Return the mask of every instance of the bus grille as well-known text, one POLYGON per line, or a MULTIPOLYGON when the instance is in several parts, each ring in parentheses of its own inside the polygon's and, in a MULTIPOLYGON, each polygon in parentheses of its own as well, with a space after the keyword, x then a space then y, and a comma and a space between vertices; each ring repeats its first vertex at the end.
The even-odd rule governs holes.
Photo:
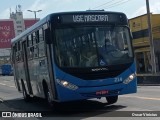
POLYGON ((121 69, 120 71, 108 72, 109 71, 105 72, 92 73, 94 72, 89 73, 85 73, 75 74, 73 73, 72 75, 77 77, 81 79, 88 80, 93 80, 100 79, 111 78, 115 77, 122 73, 121 69))
POLYGON ((101 79, 112 78, 116 77, 126 70, 131 66, 131 63, 129 63, 124 65, 120 65, 110 66, 105 69, 109 69, 107 70, 102 70, 96 71, 92 71, 92 68, 80 68, 82 69, 78 68, 63 68, 62 70, 67 73, 71 75, 79 78, 85 80, 96 80, 101 79))

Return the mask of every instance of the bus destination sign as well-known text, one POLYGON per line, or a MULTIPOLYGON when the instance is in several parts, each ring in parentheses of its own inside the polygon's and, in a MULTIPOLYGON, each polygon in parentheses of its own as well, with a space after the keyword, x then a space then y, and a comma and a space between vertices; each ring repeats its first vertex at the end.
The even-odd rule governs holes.
POLYGON ((61 21, 61 23, 67 24, 68 23, 89 23, 104 22, 102 23, 111 22, 119 22, 121 18, 122 20, 124 16, 121 14, 74 14, 72 15, 63 15, 60 17, 61 21))
POLYGON ((73 22, 102 22, 105 21, 103 22, 108 21, 108 15, 73 15, 73 22))

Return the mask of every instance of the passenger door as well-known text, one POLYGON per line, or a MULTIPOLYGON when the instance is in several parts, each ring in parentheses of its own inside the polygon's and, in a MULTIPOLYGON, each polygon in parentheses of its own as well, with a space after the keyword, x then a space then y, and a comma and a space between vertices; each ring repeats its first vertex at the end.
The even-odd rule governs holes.
POLYGON ((29 94, 33 94, 33 93, 31 85, 31 82, 29 73, 28 64, 27 50, 27 44, 25 40, 22 44, 23 60, 24 60, 24 68, 26 81, 23 81, 28 85, 24 85, 27 86, 26 91, 27 89, 29 94))

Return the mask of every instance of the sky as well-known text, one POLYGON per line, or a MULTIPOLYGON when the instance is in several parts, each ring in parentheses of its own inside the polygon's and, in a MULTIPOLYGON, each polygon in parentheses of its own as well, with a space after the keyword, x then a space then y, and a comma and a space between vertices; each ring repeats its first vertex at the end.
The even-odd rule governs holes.
MULTIPOLYGON (((11 12, 15 12, 16 8, 16 6, 21 5, 21 9, 23 13, 23 17, 26 18, 34 18, 34 13, 26 10, 38 11, 36 10, 42 10, 41 12, 37 12, 36 16, 41 19, 51 13, 59 12, 72 11, 82 11, 95 9, 98 10, 103 9, 107 11, 112 11, 121 12, 125 13, 128 17, 129 19, 146 13, 146 0, 1 0, 0 9, 1 13, 0 14, 0 19, 9 19, 10 11, 11 9, 11 12)), ((150 4, 150 11, 154 14, 160 14, 160 0, 149 0, 150 4)))

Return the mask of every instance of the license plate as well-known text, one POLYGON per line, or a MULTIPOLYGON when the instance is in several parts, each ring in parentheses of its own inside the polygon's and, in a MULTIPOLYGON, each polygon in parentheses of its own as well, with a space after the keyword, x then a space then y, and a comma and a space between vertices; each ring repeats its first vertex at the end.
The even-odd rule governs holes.
POLYGON ((101 95, 108 94, 110 92, 107 90, 100 90, 102 91, 98 91, 97 90, 96 95, 101 95))

